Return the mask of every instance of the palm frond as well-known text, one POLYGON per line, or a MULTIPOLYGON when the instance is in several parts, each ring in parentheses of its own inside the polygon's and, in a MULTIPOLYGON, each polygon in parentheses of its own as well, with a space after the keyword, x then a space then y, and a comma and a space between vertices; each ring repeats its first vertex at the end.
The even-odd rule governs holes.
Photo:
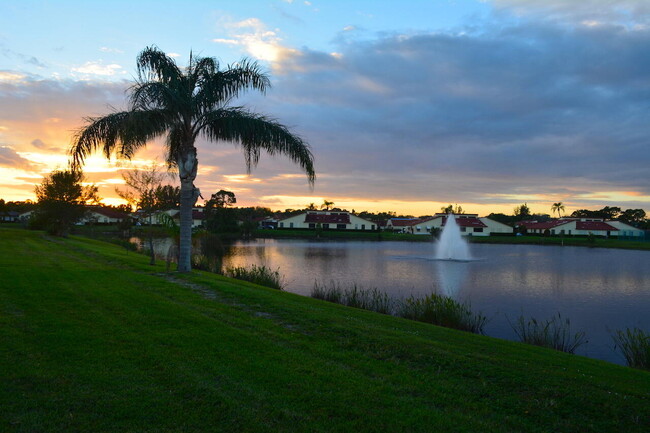
POLYGON ((71 159, 71 166, 76 169, 81 167, 86 157, 96 150, 101 149, 106 158, 110 158, 113 154, 130 159, 137 150, 146 145, 147 141, 161 135, 169 128, 168 113, 163 110, 149 110, 147 111, 130 111, 113 113, 103 117, 93 118, 86 118, 87 125, 78 130, 73 138, 73 142, 69 151, 71 159))
POLYGON ((178 114, 188 110, 187 97, 183 94, 186 89, 180 89, 155 81, 137 83, 129 89, 131 93, 130 97, 131 109, 136 110, 165 109, 178 114))
POLYGON ((198 90, 195 96, 194 101, 196 111, 201 113, 225 106, 231 100, 237 97, 245 90, 257 90, 263 93, 271 86, 270 79, 256 62, 245 60, 233 65, 229 65, 226 71, 218 71, 218 63, 213 59, 213 63, 205 61, 204 69, 199 69, 197 63, 196 76, 196 86, 198 90), (208 66, 213 64, 217 67, 214 69, 208 66))
POLYGON ((144 49, 139 55, 137 59, 137 69, 140 82, 157 81, 165 83, 171 83, 180 79, 183 75, 182 71, 176 64, 172 58, 168 56, 156 46, 151 46, 144 49))
POLYGON ((244 151, 247 169, 256 166, 259 160, 261 149, 272 155, 281 154, 287 156, 304 170, 311 185, 315 180, 315 173, 313 163, 313 157, 309 145, 298 136, 292 133, 284 126, 273 119, 249 111, 241 107, 235 107, 215 110, 204 116, 201 132, 207 139, 215 141, 221 140, 240 144, 244 151))

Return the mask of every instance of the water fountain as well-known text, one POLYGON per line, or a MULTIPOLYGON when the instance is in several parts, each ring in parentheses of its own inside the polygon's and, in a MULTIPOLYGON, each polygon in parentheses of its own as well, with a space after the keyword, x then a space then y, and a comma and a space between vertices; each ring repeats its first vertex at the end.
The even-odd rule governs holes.
POLYGON ((449 213, 446 218, 446 221, 436 248, 436 259, 441 260, 470 261, 471 257, 467 243, 462 237, 459 226, 453 213, 449 213))

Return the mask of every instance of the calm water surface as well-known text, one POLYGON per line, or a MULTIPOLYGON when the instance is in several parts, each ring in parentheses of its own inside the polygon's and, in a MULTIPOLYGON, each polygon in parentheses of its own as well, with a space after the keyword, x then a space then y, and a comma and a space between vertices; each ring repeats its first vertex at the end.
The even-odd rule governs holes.
POLYGON ((636 326, 650 331, 650 252, 593 248, 511 245, 471 244, 471 253, 476 260, 469 262, 442 262, 433 259, 434 243, 339 241, 257 240, 248 242, 241 241, 232 246, 224 259, 224 266, 264 265, 274 269, 279 268, 289 291, 308 296, 316 281, 322 283, 337 282, 345 287, 353 283, 365 288, 379 288, 396 297, 427 294, 433 291, 447 294, 460 301, 470 301, 473 310, 480 311, 491 319, 485 329, 489 336, 516 340, 508 320, 514 321, 520 314, 544 320, 558 313, 570 319, 572 331, 586 330, 589 343, 577 350, 579 354, 618 363, 625 363, 621 355, 615 351, 610 331, 636 326))

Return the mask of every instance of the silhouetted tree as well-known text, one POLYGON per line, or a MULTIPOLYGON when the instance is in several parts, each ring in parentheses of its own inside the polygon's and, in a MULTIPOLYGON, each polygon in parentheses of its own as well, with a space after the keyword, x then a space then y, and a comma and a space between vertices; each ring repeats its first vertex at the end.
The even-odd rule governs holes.
POLYGON ((38 201, 32 221, 34 227, 45 229, 48 233, 58 236, 67 236, 73 224, 81 220, 86 212, 85 204, 95 204, 99 201, 96 185, 83 186, 84 177, 82 172, 67 170, 55 170, 45 177, 40 185, 36 186, 35 191, 38 201))
POLYGON ((531 216, 530 208, 527 206, 527 202, 514 209, 514 215, 520 220, 525 219, 531 216))
POLYGON ((558 215, 558 219, 561 215, 561 211, 562 213, 565 209, 565 207, 562 202, 557 202, 552 205, 551 208, 552 213, 557 213, 558 215))

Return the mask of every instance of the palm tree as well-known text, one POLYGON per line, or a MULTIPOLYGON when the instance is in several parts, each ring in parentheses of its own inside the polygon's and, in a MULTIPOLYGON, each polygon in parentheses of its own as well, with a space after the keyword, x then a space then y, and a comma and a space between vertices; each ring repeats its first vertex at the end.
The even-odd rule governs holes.
POLYGON ((329 210, 334 204, 334 202, 330 201, 329 201, 326 199, 324 199, 322 206, 321 204, 321 209, 329 210))
POLYGON ((556 202, 558 203, 554 203, 551 208, 552 212, 557 212, 559 218, 561 215, 561 211, 562 213, 565 209, 565 208, 562 202, 556 202))
POLYGON ((152 139, 165 136, 165 156, 169 166, 178 170, 181 186, 179 272, 189 272, 191 268, 191 237, 192 209, 201 192, 194 185, 198 167, 196 140, 201 137, 209 141, 225 141, 239 144, 243 150, 248 171, 257 164, 262 150, 272 155, 285 154, 304 170, 311 186, 315 179, 312 154, 309 145, 282 125, 274 120, 252 112, 243 107, 230 105, 231 101, 246 90, 252 89, 264 93, 270 86, 270 79, 260 69, 256 63, 245 60, 221 70, 217 59, 193 57, 191 53, 187 68, 178 67, 174 60, 156 47, 146 47, 137 58, 138 79, 129 90, 130 102, 128 111, 115 112, 102 117, 86 118, 87 124, 76 133, 70 151, 72 167, 77 169, 82 166, 86 157, 99 147, 108 159, 114 154, 129 159, 152 139))

